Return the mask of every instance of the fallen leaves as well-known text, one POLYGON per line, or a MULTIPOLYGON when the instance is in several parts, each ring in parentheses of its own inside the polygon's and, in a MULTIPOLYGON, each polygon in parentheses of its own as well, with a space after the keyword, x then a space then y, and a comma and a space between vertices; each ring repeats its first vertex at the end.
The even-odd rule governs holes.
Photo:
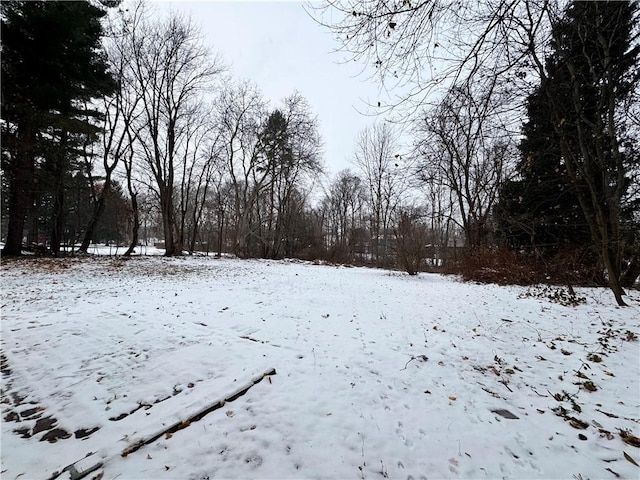
POLYGON ((597 431, 599 431, 601 437, 605 438, 608 440, 612 440, 615 438, 613 434, 605 429, 603 428, 601 428, 597 431))
POLYGON ((504 418, 509 419, 518 419, 520 418, 508 410, 504 409, 493 409, 495 410, 491 410, 491 412, 501 416, 504 418))
POLYGON ((640 466, 630 455, 625 452, 623 452, 625 459, 627 460, 634 465, 638 467, 640 467, 640 466))
POLYGON ((591 353, 586 357, 588 361, 590 361, 594 363, 598 363, 602 362, 602 358, 600 355, 593 353, 591 353))
POLYGON ((569 423, 573 428, 580 429, 584 429, 588 428, 589 424, 574 417, 569 417, 568 419, 569 423))
POLYGON ((633 446, 637 448, 640 448, 640 438, 637 437, 633 435, 628 431, 624 430, 620 430, 620 436, 624 443, 633 446))

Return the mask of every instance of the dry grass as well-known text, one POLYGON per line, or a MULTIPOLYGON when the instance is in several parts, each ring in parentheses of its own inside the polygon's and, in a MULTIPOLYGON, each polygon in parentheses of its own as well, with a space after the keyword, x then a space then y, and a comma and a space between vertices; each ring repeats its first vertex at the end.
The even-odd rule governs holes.
POLYGON ((520 254, 504 248, 498 249, 485 248, 467 252, 459 262, 447 268, 447 273, 453 273, 461 275, 465 280, 486 283, 528 285, 540 284, 557 285, 592 286, 607 286, 606 281, 597 268, 587 265, 584 259, 584 252, 568 249, 558 252, 550 258, 546 259, 526 254, 520 254))

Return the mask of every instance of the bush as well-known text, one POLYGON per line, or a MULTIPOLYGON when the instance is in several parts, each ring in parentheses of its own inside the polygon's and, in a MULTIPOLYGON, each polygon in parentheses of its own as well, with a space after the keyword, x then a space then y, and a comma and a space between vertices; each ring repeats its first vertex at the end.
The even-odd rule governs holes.
POLYGON ((607 284, 601 269, 591 259, 587 257, 588 253, 584 249, 568 247, 558 251, 552 256, 546 259, 531 253, 518 253, 503 247, 504 248, 481 248, 467 251, 459 262, 449 266, 446 272, 460 274, 466 280, 486 283, 528 285, 540 284, 594 286, 606 286, 607 284))

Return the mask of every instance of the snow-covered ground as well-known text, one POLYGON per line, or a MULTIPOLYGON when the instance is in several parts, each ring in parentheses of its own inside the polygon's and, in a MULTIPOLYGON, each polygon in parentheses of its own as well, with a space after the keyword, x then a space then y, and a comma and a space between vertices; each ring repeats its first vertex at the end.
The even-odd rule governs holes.
POLYGON ((401 479, 444 478, 639 478, 640 392, 640 293, 629 292, 630 308, 618 308, 606 289, 577 289, 587 302, 574 307, 552 302, 542 290, 461 283, 454 278, 428 274, 412 278, 400 272, 289 262, 203 258, 87 257, 81 258, 4 261, 1 267, 2 295, 2 479, 74 478, 93 470, 86 478, 119 479, 308 478, 401 479))

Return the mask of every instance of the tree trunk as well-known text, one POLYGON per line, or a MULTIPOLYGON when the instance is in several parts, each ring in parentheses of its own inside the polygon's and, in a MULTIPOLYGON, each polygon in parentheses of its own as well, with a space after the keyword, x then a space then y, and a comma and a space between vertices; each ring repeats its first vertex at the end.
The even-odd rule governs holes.
POLYGON ((54 223, 52 227, 50 249, 52 254, 57 257, 60 253, 60 248, 63 241, 65 197, 65 175, 67 171, 67 147, 68 133, 63 130, 60 137, 59 151, 53 153, 55 162, 53 175, 55 184, 54 195, 55 196, 53 210, 54 223))
POLYGON ((31 126, 18 128, 23 133, 18 139, 20 146, 15 155, 15 163, 12 167, 9 188, 9 215, 5 245, 2 251, 2 256, 16 256, 21 255, 25 221, 33 202, 33 181, 35 174, 35 167, 32 155, 32 149, 35 142, 35 135, 31 126))
POLYGON ((54 222, 53 228, 51 234, 50 248, 51 252, 54 256, 59 256, 62 242, 62 238, 64 226, 64 187, 62 178, 59 178, 56 186, 54 206, 53 208, 54 222))
POLYGON ((217 257, 220 258, 222 254, 223 241, 224 223, 224 210, 220 209, 219 212, 219 219, 218 223, 219 225, 218 234, 217 257))
POLYGON ((640 275, 640 254, 636 254, 631 260, 631 262, 622 276, 620 282, 622 287, 632 288, 640 275))
POLYGON ((110 173, 108 174, 102 191, 98 199, 94 205, 92 215, 86 227, 81 245, 78 251, 86 254, 92 240, 93 240, 98 223, 105 209, 105 199, 111 189, 110 173))
POLYGON ((607 247, 603 246, 603 258, 607 272, 610 289, 611 289, 619 306, 628 306, 622 298, 625 293, 620 281, 620 273, 616 267, 613 256, 607 247))
POLYGON ((140 226, 139 213, 137 198, 137 194, 130 189, 131 203, 133 214, 133 219, 132 238, 129 247, 123 256, 128 257, 133 253, 138 243, 139 237, 139 230, 140 226))
POLYGON ((182 251, 182 246, 176 241, 174 233, 173 203, 172 201, 171 192, 164 189, 160 193, 161 199, 160 197, 164 237, 165 245, 165 256, 172 256, 181 255, 182 251))

